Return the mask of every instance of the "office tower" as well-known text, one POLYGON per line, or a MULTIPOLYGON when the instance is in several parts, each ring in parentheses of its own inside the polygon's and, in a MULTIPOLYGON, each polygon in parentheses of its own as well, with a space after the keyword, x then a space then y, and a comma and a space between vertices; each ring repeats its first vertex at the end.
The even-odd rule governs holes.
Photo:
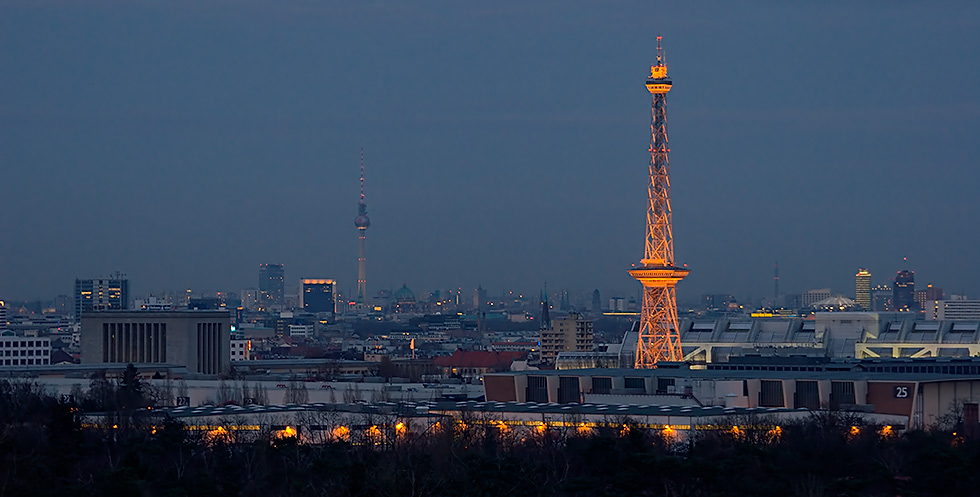
POLYGON ((871 289, 872 307, 872 311, 889 311, 893 310, 893 304, 892 299, 893 295, 892 288, 888 285, 876 285, 871 289))
POLYGON ((602 314, 602 309, 600 293, 598 289, 594 289, 592 297, 592 312, 595 314, 602 314))
POLYGON ((914 298, 915 294, 914 285, 914 272, 909 270, 901 270, 897 272, 893 288, 893 310, 901 312, 906 312, 914 310, 915 306, 915 302, 914 298))
POLYGON ((862 310, 869 311, 872 309, 871 304, 871 275, 870 271, 864 268, 859 268, 859 269, 855 276, 855 300, 862 310))
POLYGON ((303 279, 301 282, 301 290, 300 297, 303 310, 313 313, 329 313, 332 317, 336 311, 336 300, 335 281, 331 279, 303 279))
POLYGON ((265 308, 282 305, 284 301, 284 265, 280 264, 264 263, 259 265, 259 279, 258 284, 260 305, 265 308))
POLYGON ((651 139, 649 148, 648 191, 644 256, 639 265, 635 265, 629 273, 643 285, 639 335, 635 364, 635 368, 655 368, 659 361, 681 361, 683 357, 679 335, 675 285, 689 273, 688 269, 674 266, 670 196, 666 95, 672 87, 662 55, 659 35, 657 63, 651 67, 651 74, 645 84, 652 97, 651 112, 651 139))
POLYGON ((129 308, 129 283, 124 274, 116 273, 110 278, 88 279, 76 279, 74 290, 74 315, 78 320, 83 312, 114 310, 124 310, 129 308))
POLYGON ((473 307, 477 312, 481 312, 485 310, 488 299, 486 290, 482 288, 480 284, 474 292, 473 301, 473 307))
POLYGON ((925 289, 915 291, 915 295, 914 299, 916 303, 917 309, 922 310, 926 309, 927 303, 937 301, 943 300, 945 296, 942 287, 937 287, 929 283, 925 289))
POLYGON ((259 291, 254 288, 249 288, 241 291, 242 301, 242 306, 245 310, 252 311, 257 309, 259 305, 260 297, 259 291))
POLYGON ((360 178, 360 199, 358 203, 358 213, 355 219, 354 223, 358 231, 359 250, 358 255, 358 278, 357 303, 363 304, 367 298, 366 291, 366 254, 365 247, 366 231, 371 225, 367 212, 364 189, 364 155, 361 149, 360 178))

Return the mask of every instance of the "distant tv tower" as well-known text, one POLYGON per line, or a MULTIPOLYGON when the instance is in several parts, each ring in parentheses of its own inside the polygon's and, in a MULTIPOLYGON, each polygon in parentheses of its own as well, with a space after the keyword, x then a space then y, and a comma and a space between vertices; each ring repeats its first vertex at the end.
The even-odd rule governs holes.
POLYGON ((354 221, 354 223, 358 231, 359 250, 358 261, 358 278, 357 303, 362 304, 365 302, 366 292, 366 256, 365 247, 366 231, 371 225, 367 212, 364 189, 364 153, 362 147, 361 151, 360 170, 360 196, 358 204, 358 213, 354 221))
POLYGON ((775 308, 777 302, 779 298, 779 281, 780 279, 779 274, 779 270, 778 261, 776 261, 774 265, 774 294, 773 307, 775 308))
POLYGON ((643 285, 643 292, 638 343, 635 368, 655 368, 658 362, 684 360, 679 335, 675 285, 689 273, 688 269, 674 266, 671 212, 666 108, 665 99, 672 86, 662 54, 661 37, 657 36, 657 63, 651 66, 651 73, 645 84, 652 96, 651 117, 651 131, 645 249, 640 265, 635 265, 629 273, 643 285))

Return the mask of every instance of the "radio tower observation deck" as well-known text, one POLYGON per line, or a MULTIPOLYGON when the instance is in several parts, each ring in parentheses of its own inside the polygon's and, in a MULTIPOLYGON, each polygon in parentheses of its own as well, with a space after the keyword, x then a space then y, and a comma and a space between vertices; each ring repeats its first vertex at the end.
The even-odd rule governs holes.
POLYGON ((666 96, 672 86, 662 53, 660 35, 657 39, 657 61, 646 81, 646 87, 652 96, 651 117, 651 130, 645 247, 643 259, 628 272, 643 285, 643 294, 635 368, 655 368, 658 362, 684 360, 679 335, 675 284, 689 274, 689 269, 675 266, 672 236, 672 216, 671 212, 666 105, 666 96))
POLYGON ((362 305, 365 301, 366 295, 366 256, 365 247, 366 231, 370 226, 370 220, 367 214, 367 208, 365 200, 364 185, 364 156, 363 149, 361 149, 360 174, 360 196, 358 204, 358 213, 354 221, 357 230, 359 243, 358 262, 357 303, 362 305))

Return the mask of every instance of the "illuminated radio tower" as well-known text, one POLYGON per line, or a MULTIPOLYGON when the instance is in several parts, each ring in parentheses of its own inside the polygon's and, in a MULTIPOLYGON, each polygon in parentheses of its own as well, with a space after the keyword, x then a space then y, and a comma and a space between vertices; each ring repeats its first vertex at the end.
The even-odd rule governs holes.
POLYGON ((361 149, 360 176, 360 198, 358 204, 358 213, 354 221, 354 223, 358 231, 359 248, 358 263, 358 280, 357 303, 362 304, 365 302, 366 292, 366 264, 365 245, 366 231, 370 226, 370 222, 365 201, 364 186, 364 156, 363 149, 361 149))
POLYGON ((661 37, 657 36, 657 64, 653 65, 646 86, 652 97, 652 106, 648 193, 644 258, 629 273, 643 285, 643 295, 635 368, 655 368, 659 361, 681 361, 683 357, 679 335, 675 285, 689 273, 688 269, 675 266, 672 239, 672 218, 671 214, 666 107, 666 94, 670 91, 672 83, 668 76, 661 49, 661 37))

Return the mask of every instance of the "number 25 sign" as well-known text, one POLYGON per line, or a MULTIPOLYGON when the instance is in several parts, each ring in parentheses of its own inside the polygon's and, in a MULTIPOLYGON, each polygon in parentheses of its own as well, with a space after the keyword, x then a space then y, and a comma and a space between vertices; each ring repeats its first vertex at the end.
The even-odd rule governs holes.
POLYGON ((894 386, 894 398, 908 398, 910 395, 910 390, 909 386, 894 386))

